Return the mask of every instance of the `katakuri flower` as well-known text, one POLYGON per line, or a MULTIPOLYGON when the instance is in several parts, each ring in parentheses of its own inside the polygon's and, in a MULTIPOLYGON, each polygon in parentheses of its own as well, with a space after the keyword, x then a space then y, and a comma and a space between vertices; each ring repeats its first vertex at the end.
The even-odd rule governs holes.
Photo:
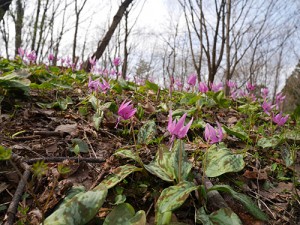
POLYGON ((196 83, 197 79, 197 75, 196 74, 192 74, 188 77, 188 81, 187 81, 190 86, 194 87, 196 83))
POLYGON ((186 136, 187 133, 193 121, 193 117, 185 127, 184 124, 187 115, 186 113, 179 119, 177 123, 175 118, 172 122, 172 110, 170 110, 169 113, 169 117, 168 124, 167 128, 169 132, 172 136, 171 138, 171 142, 173 142, 175 137, 181 139, 186 136))
POLYGON ((269 89, 267 88, 262 88, 261 91, 263 99, 266 99, 267 98, 269 93, 269 89))
POLYGON ((132 106, 131 101, 126 102, 126 100, 124 100, 120 106, 118 110, 118 116, 119 114, 117 121, 117 123, 115 127, 116 129, 121 119, 126 120, 131 119, 129 118, 133 117, 137 110, 136 108, 133 108, 133 104, 132 106))
POLYGON ((237 88, 237 84, 234 82, 230 80, 227 81, 227 85, 232 91, 232 89, 236 89, 237 88))
POLYGON ((102 83, 99 83, 100 87, 102 91, 102 92, 106 93, 110 88, 110 84, 104 79, 102 79, 102 83))
POLYGON ((223 89, 223 85, 221 82, 217 84, 212 83, 211 85, 211 89, 213 92, 217 92, 223 89))
POLYGON ((205 93, 209 91, 207 90, 209 90, 207 85, 203 82, 199 82, 199 90, 201 93, 205 93))
POLYGON ((274 105, 272 106, 271 102, 267 102, 265 99, 264 101, 261 106, 262 106, 262 107, 264 111, 267 115, 270 115, 270 111, 273 109, 274 105))
POLYGON ((98 80, 93 80, 91 79, 93 78, 89 77, 88 87, 91 92, 98 92, 100 87, 100 81, 98 80))
POLYGON ((120 65, 121 63, 121 58, 120 57, 116 57, 113 61, 114 66, 116 66, 116 67, 120 65))
POLYGON ((217 124, 218 128, 216 129, 213 127, 208 123, 206 125, 204 133, 204 137, 207 142, 211 144, 217 143, 222 141, 223 137, 223 133, 221 125, 217 122, 217 124))
POLYGON ((252 85, 251 82, 247 82, 246 87, 246 88, 250 93, 250 91, 254 91, 255 89, 255 85, 252 85))
POLYGON ((282 113, 281 111, 280 113, 275 116, 273 116, 272 120, 279 126, 283 126, 287 121, 289 117, 289 115, 284 116, 283 118, 282 113))

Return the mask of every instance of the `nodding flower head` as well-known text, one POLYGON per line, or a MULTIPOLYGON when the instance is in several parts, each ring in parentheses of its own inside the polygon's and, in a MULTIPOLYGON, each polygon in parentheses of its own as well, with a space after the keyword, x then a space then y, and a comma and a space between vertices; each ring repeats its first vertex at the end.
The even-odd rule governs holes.
POLYGON ((251 82, 247 82, 246 87, 246 88, 250 93, 250 91, 254 91, 255 89, 255 85, 252 85, 251 82))
POLYGON ((175 137, 181 139, 186 136, 187 133, 193 121, 193 117, 185 127, 184 124, 187 114, 185 113, 176 123, 176 119, 172 120, 172 110, 170 110, 169 115, 168 125, 167 128, 170 134, 172 135, 171 142, 173 142, 175 137))
POLYGON ((120 106, 118 110, 118 116, 117 123, 115 127, 116 129, 121 119, 127 120, 134 116, 135 112, 136 114, 137 109, 133 108, 133 104, 132 106, 131 101, 126 102, 126 100, 124 100, 120 106))
POLYGON ((217 92, 223 89, 223 85, 221 82, 217 84, 212 83, 211 85, 211 89, 213 92, 217 92))
POLYGON ((199 82, 199 90, 201 93, 205 93, 209 91, 207 90, 209 90, 207 85, 203 82, 199 82))
POLYGON ((98 80, 93 80, 91 79, 93 78, 89 77, 88 87, 91 92, 98 92, 100 87, 100 81, 98 80))
POLYGON ((114 66, 116 66, 116 67, 120 65, 121 63, 121 58, 120 57, 116 57, 113 61, 114 66))
POLYGON ((204 133, 204 137, 207 142, 211 144, 217 143, 222 141, 223 137, 223 132, 220 124, 217 122, 218 129, 217 127, 216 129, 213 127, 208 123, 206 125, 204 133))
POLYGON ((102 92, 106 93, 110 88, 110 84, 104 79, 102 79, 102 83, 99 83, 100 87, 102 91, 102 92))
POLYGON ((197 75, 196 74, 192 74, 188 77, 188 81, 187 81, 189 85, 193 87, 194 86, 195 86, 197 79, 197 75))
POLYGON ((272 117, 273 122, 277 124, 279 126, 283 126, 287 121, 289 117, 289 115, 284 116, 283 118, 282 113, 281 111, 280 113, 272 117))

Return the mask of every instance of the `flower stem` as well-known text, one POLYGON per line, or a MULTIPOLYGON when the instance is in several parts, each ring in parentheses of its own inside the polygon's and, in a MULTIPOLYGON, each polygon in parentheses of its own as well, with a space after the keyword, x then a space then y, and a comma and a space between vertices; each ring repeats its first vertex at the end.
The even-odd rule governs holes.
POLYGON ((178 167, 178 183, 182 182, 181 181, 181 177, 182 163, 182 143, 180 139, 179 141, 180 146, 179 150, 179 154, 178 167))

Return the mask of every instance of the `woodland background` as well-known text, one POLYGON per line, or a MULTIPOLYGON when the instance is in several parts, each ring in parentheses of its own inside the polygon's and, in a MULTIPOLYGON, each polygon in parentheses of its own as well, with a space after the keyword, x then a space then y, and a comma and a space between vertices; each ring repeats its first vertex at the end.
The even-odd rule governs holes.
MULTIPOLYGON (((114 58, 118 56, 122 58, 122 77, 137 81, 152 80, 165 87, 169 86, 169 77, 174 76, 177 81, 186 84, 187 77, 192 73, 197 73, 198 81, 215 82, 233 80, 237 82, 239 87, 244 86, 248 81, 262 87, 266 86, 271 90, 273 102, 276 94, 282 90, 286 96, 285 110, 289 111, 295 109, 300 103, 300 93, 299 89, 300 81, 299 63, 300 55, 300 34, 298 26, 300 21, 300 2, 296 0, 283 1, 273 0, 216 0, 212 1, 192 0, 168 0, 156 1, 157 9, 146 0, 127 0, 123 1, 59 0, 38 0, 34 1, 14 0, 0 0, 0 51, 2 57, 13 58, 18 54, 18 48, 22 47, 28 51, 35 50, 37 54, 37 62, 47 62, 48 54, 53 53, 56 59, 69 57, 77 65, 85 61, 84 67, 88 70, 88 60, 92 55, 101 60, 97 63, 104 68, 110 67, 114 58), (154 24, 141 19, 144 14, 149 14, 154 24), (159 15, 161 6, 165 7, 164 16, 159 15), (102 52, 95 54, 101 45, 102 52), (158 22, 157 18, 164 18, 158 22)), ((60 65, 59 60, 54 60, 54 64, 60 65)))

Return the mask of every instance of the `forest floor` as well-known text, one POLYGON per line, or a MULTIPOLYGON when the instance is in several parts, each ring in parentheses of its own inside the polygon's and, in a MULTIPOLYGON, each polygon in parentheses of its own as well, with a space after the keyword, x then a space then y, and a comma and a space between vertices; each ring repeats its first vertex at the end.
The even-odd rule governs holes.
MULTIPOLYGON (((150 82, 141 87, 127 82, 110 81, 112 88, 108 94, 98 94, 103 114, 97 120, 93 103, 87 96, 91 95, 87 87, 88 78, 86 74, 69 70, 62 71, 55 69, 49 72, 43 67, 24 68, 18 64, 2 61, 0 68, 4 75, 22 70, 18 74, 31 81, 29 90, 16 85, 12 87, 6 84, 0 88, 3 95, 0 114, 0 145, 12 151, 11 159, 0 161, 0 221, 6 221, 13 216, 14 224, 39 224, 54 211, 56 206, 64 199, 71 187, 82 185, 88 190, 94 188, 107 176, 114 173, 115 169, 126 164, 139 165, 132 160, 113 155, 119 149, 137 151, 144 164, 149 164, 154 158, 161 145, 168 146, 170 138, 167 131, 168 117, 167 100, 173 101, 173 109, 180 115, 184 112, 188 112, 189 118, 195 117, 185 142, 185 150, 192 165, 190 181, 198 185, 205 183, 206 189, 210 185, 226 184, 251 198, 268 217, 268 222, 257 219, 246 210, 242 204, 235 200, 228 194, 221 192, 207 199, 207 213, 216 211, 222 202, 215 203, 216 198, 222 201, 236 213, 243 224, 300 224, 300 154, 300 128, 299 118, 291 116, 284 128, 272 124, 271 118, 263 114, 262 109, 253 109, 252 115, 242 110, 242 106, 247 103, 248 99, 237 101, 224 99, 223 103, 218 101, 213 94, 205 99, 200 108, 195 108, 191 101, 197 94, 175 91, 170 100, 168 90, 157 90, 156 86, 150 82), (203 177, 203 161, 206 150, 212 146, 203 139, 205 123, 215 124, 216 120, 228 129, 222 142, 235 153, 242 153, 245 164, 240 171, 225 173, 215 177, 203 177), (117 116, 116 109, 125 99, 132 100, 133 105, 139 109, 129 124, 122 120, 116 129, 117 116), (150 120, 154 120, 157 128, 153 140, 137 144, 139 130, 150 120), (23 181, 26 185, 20 193, 16 193, 17 188, 23 181), (54 76, 60 76, 59 86, 53 84, 54 76), (26 181, 24 177, 26 167, 31 173, 26 181), (11 211, 12 201, 17 205, 17 212, 11 211), (21 200, 14 202, 17 194, 21 194, 21 200), (244 130, 232 128, 240 124, 244 130)), ((120 200, 130 203, 136 210, 145 210, 148 224, 154 224, 156 204, 162 190, 170 186, 169 183, 151 174, 146 175, 142 172, 134 172, 109 191, 105 202, 93 220, 88 224, 102 224, 104 219, 120 200)), ((195 224, 195 211, 203 202, 196 193, 191 195, 180 207, 173 211, 172 221, 179 221, 186 224, 195 224)), ((255 102, 250 104, 258 107, 261 103, 255 102)))

